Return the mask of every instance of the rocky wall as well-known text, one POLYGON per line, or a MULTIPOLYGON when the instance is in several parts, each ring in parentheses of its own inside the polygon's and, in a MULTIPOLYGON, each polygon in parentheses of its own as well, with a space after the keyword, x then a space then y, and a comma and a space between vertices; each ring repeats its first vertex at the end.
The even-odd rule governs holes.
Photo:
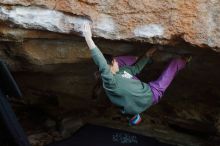
POLYGON ((153 0, 127 0, 123 1, 109 0, 51 0, 47 1, 35 0, 18 0, 13 1, 9 0, 2 0, 0 3, 0 20, 6 23, 12 27, 19 27, 29 29, 45 30, 49 31, 69 34, 70 33, 74 33, 80 35, 82 22, 91 22, 93 25, 93 33, 96 37, 100 37, 113 40, 132 40, 130 41, 139 40, 154 43, 164 43, 162 44, 174 43, 180 39, 197 46, 203 47, 207 46, 217 51, 220 45, 219 42, 220 32, 218 27, 220 22, 220 15, 219 11, 220 4, 218 0, 195 0, 191 1, 183 0, 167 0, 163 1, 153 0))
POLYGON ((23 97, 18 100, 23 100, 25 105, 14 105, 19 118, 29 136, 33 145, 40 145, 67 137, 83 124, 88 122, 123 129, 154 137, 165 142, 185 146, 195 146, 218 145, 220 140, 219 116, 220 94, 219 90, 220 74, 219 65, 220 31, 218 27, 220 23, 220 4, 218 0, 195 0, 191 1, 183 0, 125 0, 121 1, 113 0, 50 0, 46 1, 38 0, 0 0, 0 58, 8 64, 14 75, 23 93, 23 97), (126 118, 120 115, 117 108, 111 105, 104 95, 97 99, 92 99, 91 92, 95 81, 93 73, 97 69, 92 60, 85 41, 81 36, 81 25, 85 22, 90 22, 96 43, 103 52, 119 55, 141 55, 153 44, 159 44, 163 46, 155 56, 153 64, 147 66, 139 77, 146 82, 156 79, 166 66, 170 59, 185 53, 190 53, 194 56, 192 62, 182 71, 178 75, 159 104, 153 106, 143 114, 143 121, 139 127, 128 127, 126 118), (43 141, 46 134, 51 140, 43 141), (34 139, 39 131, 40 135, 37 141, 34 139))

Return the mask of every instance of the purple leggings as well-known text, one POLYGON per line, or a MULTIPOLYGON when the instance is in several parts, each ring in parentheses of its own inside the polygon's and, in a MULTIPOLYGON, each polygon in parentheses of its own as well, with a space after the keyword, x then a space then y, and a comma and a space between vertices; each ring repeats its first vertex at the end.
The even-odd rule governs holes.
MULTIPOLYGON (((173 59, 166 68, 157 80, 153 81, 152 81, 148 83, 152 91, 153 95, 153 102, 154 104, 158 103, 161 98, 163 95, 165 91, 170 84, 174 78, 178 71, 184 68, 186 64, 186 61, 182 59, 178 58, 179 59, 173 59)), ((116 59, 119 65, 119 67, 126 66, 126 65, 129 66, 133 65, 137 60, 137 57, 131 56, 118 56, 120 57, 116 57, 116 59)), ((134 79, 139 79, 135 77, 134 77, 134 79)))

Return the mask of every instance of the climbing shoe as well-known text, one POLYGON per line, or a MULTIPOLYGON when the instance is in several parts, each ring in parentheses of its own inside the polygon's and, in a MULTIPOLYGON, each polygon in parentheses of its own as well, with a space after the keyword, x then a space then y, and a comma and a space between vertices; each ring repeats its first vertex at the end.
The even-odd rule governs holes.
POLYGON ((139 115, 141 114, 138 114, 134 116, 129 120, 129 125, 132 126, 134 126, 140 124, 140 123, 142 120, 141 116, 139 115))

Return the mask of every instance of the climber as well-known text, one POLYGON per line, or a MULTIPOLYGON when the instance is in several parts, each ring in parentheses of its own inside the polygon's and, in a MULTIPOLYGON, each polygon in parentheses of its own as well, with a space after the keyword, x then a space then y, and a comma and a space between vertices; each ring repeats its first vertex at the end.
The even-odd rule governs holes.
POLYGON ((134 116, 129 120, 129 125, 136 125, 140 123, 142 119, 141 120, 140 114, 147 109, 152 105, 156 104, 162 97, 164 92, 170 84, 173 79, 178 71, 184 68, 186 64, 191 60, 191 56, 186 56, 177 58, 172 60, 168 66, 162 74, 157 80, 149 82, 148 84, 141 81, 137 79, 134 79, 136 74, 140 73, 140 72, 149 61, 157 49, 155 48, 150 48, 146 53, 135 65, 131 66, 126 66, 119 68, 118 63, 114 57, 110 55, 103 56, 101 52, 97 47, 92 39, 92 35, 91 31, 90 24, 86 23, 83 26, 83 34, 91 52, 92 57, 96 65, 98 66, 100 74, 99 78, 102 80, 104 90, 111 102, 121 108, 122 113, 134 116))

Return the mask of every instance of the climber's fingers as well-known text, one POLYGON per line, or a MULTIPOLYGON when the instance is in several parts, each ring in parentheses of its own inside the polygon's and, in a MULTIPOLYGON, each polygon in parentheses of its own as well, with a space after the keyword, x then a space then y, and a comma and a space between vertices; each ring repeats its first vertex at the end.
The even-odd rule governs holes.
POLYGON ((157 48, 155 47, 151 48, 146 52, 146 56, 148 57, 151 57, 157 50, 157 48))
POLYGON ((92 36, 90 24, 88 23, 84 23, 83 25, 83 29, 82 32, 83 30, 83 35, 86 37, 91 37, 92 36))

